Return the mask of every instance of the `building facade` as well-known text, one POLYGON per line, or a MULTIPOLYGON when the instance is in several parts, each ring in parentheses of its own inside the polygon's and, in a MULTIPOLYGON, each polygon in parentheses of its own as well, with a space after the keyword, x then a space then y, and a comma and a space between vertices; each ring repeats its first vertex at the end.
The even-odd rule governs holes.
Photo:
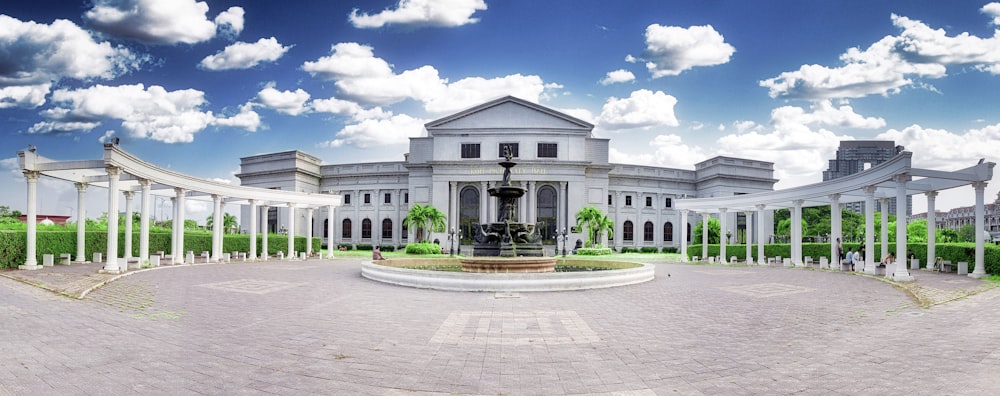
MULTIPOLYGON (((968 225, 975 226, 975 206, 966 206, 952 209, 946 212, 939 211, 935 211, 935 224, 938 229, 949 229, 958 231, 964 226, 968 225)), ((1000 194, 999 192, 993 203, 984 204, 984 220, 985 230, 996 236, 1000 240, 1000 194)), ((920 219, 926 220, 928 217, 926 212, 910 216, 909 221, 920 219)))
MULTIPOLYGON (((501 180, 504 147, 510 147, 516 167, 512 169, 512 183, 527 189, 516 209, 518 221, 536 224, 546 244, 562 248, 558 236, 565 232, 569 249, 587 239, 582 230, 575 229, 575 214, 584 207, 593 206, 607 214, 615 224, 611 238, 603 242, 616 248, 629 247, 679 248, 681 237, 691 239, 691 229, 701 218, 691 214, 686 228, 680 225, 681 214, 672 203, 682 198, 727 196, 774 190, 773 162, 719 156, 696 164, 693 170, 609 163, 609 139, 593 137, 593 125, 544 106, 507 96, 425 124, 427 136, 410 138, 409 151, 400 162, 387 162, 323 165, 318 158, 297 150, 241 158, 241 185, 298 191, 342 195, 342 204, 331 213, 315 213, 313 232, 331 244, 404 245, 416 236, 402 224, 411 204, 433 205, 447 215, 447 232, 430 234, 429 240, 436 240, 447 247, 453 234, 457 247, 471 243, 474 225, 496 221, 498 200, 488 195, 487 190, 501 180), (334 221, 334 235, 327 235, 327 222, 334 221)), ((287 212, 273 208, 259 213, 243 212, 243 224, 252 214, 273 232, 279 232, 287 212)), ((743 213, 728 213, 728 222, 733 243, 738 242, 747 226, 743 213)), ((762 219, 771 230, 772 217, 762 219)))
MULTIPOLYGON (((904 150, 904 146, 898 146, 892 141, 860 141, 841 141, 835 159, 829 160, 828 170, 823 171, 823 182, 854 174, 889 160, 904 150)), ((846 204, 844 208, 864 215, 864 202, 851 202, 846 204)), ((896 201, 893 197, 889 202, 889 213, 896 214, 896 201)), ((907 209, 912 207, 912 198, 908 197, 907 209)), ((876 201, 876 211, 882 211, 881 205, 876 201)), ((912 213, 907 212, 907 216, 912 213)))

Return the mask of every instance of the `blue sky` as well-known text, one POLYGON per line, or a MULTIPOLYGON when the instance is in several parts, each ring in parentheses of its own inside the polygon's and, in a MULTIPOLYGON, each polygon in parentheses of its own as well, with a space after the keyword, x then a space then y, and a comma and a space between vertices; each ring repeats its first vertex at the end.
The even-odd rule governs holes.
MULTIPOLYGON (((125 149, 152 163, 196 176, 235 182, 241 156, 299 148, 330 163, 402 160, 408 137, 421 135, 423 123, 510 93, 595 123, 595 135, 610 138, 612 161, 684 168, 716 154, 774 161, 780 188, 817 182, 841 139, 891 139, 914 152, 915 166, 949 170, 971 166, 982 156, 997 163, 1000 137, 1000 3, 979 1, 644 1, 538 0, 260 1, 127 0, 65 1, 33 0, 0 5, 0 167, 0 202, 23 210, 24 184, 14 160, 16 151, 33 144, 43 156, 59 159, 95 159, 101 155, 100 142, 118 136, 125 149)), ((76 193, 69 183, 48 181, 40 211, 66 215, 76 193)), ((972 188, 944 192, 938 199, 939 210, 973 204, 972 188)), ((999 187, 994 181, 986 190, 991 203, 999 187)), ((925 211, 924 199, 917 198, 914 212, 925 211)))

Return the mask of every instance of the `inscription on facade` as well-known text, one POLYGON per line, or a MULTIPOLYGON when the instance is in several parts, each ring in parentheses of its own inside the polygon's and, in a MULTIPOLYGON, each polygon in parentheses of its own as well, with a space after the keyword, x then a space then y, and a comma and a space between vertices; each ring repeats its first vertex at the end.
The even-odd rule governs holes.
MULTIPOLYGON (((547 170, 545 168, 535 167, 519 167, 510 169, 512 174, 528 174, 543 175, 547 174, 547 170)), ((504 173, 502 168, 484 168, 471 168, 469 171, 471 175, 489 175, 496 174, 498 175, 504 173)))

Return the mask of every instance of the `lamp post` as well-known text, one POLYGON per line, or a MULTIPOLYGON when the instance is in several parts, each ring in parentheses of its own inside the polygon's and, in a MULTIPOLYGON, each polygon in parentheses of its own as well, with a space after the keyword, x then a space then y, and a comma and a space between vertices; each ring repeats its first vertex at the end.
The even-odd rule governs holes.
POLYGON ((456 232, 454 227, 452 227, 449 231, 448 235, 450 236, 448 238, 450 243, 449 255, 452 256, 454 255, 454 236, 456 232))

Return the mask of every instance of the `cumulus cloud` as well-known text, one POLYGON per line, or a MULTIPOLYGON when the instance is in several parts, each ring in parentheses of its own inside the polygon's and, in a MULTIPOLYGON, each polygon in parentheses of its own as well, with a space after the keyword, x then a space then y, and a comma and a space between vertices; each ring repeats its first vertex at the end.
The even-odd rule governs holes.
POLYGON ((66 78, 84 80, 96 78, 105 79, 113 78, 139 67, 147 58, 135 54, 123 47, 113 47, 109 42, 96 42, 91 35, 72 22, 65 20, 56 20, 50 24, 41 24, 30 21, 26 22, 4 15, 0 15, 0 108, 21 107, 36 107, 43 104, 53 82, 66 78))
POLYGON ((194 0, 95 0, 92 8, 86 11, 83 17, 94 29, 115 36, 152 44, 175 44, 179 43, 192 44, 209 40, 220 30, 238 33, 243 29, 243 9, 239 7, 231 7, 217 16, 214 21, 207 18, 209 7, 207 3, 194 0))
POLYGON ((451 83, 439 76, 438 72, 434 67, 426 65, 396 74, 388 62, 375 56, 373 47, 350 42, 334 44, 331 49, 331 55, 303 63, 302 69, 317 78, 333 81, 343 98, 371 105, 388 105, 410 99, 420 101, 426 110, 433 113, 439 113, 460 110, 493 98, 510 94, 536 103, 546 90, 557 89, 559 84, 546 84, 539 76, 515 74, 497 78, 467 77, 451 83))
POLYGON ((673 134, 666 134, 657 136, 649 142, 649 147, 640 152, 624 152, 614 148, 609 148, 609 162, 614 163, 657 166, 682 169, 693 169, 693 165, 710 157, 706 150, 700 146, 686 144, 680 136, 673 134))
POLYGON ((648 128, 656 126, 678 126, 679 124, 674 114, 674 108, 678 99, 661 91, 652 92, 644 89, 631 92, 629 99, 612 97, 605 102, 598 120, 598 125, 604 129, 615 130, 638 128, 648 128))
POLYGON ((385 119, 366 119, 354 124, 347 125, 336 134, 335 139, 320 144, 321 147, 340 147, 346 145, 351 145, 361 148, 393 144, 402 144, 407 142, 409 137, 419 137, 425 135, 424 124, 426 120, 414 118, 400 113, 385 119))
POLYGON ((282 113, 296 116, 309 110, 305 103, 310 99, 310 94, 300 88, 293 91, 280 91, 274 88, 274 84, 268 84, 265 88, 258 92, 257 98, 262 105, 282 113))
POLYGON ((981 8, 981 12, 989 16, 993 17, 992 23, 995 25, 1000 25, 1000 3, 996 2, 992 2, 985 5, 981 8))
POLYGON ((236 69, 246 69, 251 68, 263 62, 274 62, 285 54, 292 46, 283 46, 273 37, 268 38, 261 38, 256 43, 237 42, 228 46, 221 52, 206 57, 198 64, 201 68, 214 71, 236 69))
POLYGON ((915 124, 901 130, 891 129, 877 136, 877 139, 893 140, 897 144, 905 146, 907 150, 915 153, 913 160, 914 166, 935 169, 958 169, 974 165, 977 158, 986 158, 992 161, 997 161, 997 147, 1000 147, 1000 124, 989 125, 979 129, 972 129, 961 134, 942 129, 925 128, 915 124))
MULTIPOLYGON (((684 71, 700 66, 712 66, 727 63, 736 49, 725 41, 724 37, 710 25, 689 27, 663 26, 656 24, 652 24, 647 27, 645 34, 647 47, 643 56, 646 58, 646 66, 653 78, 678 75, 684 71)), ((630 55, 626 60, 634 62, 635 58, 630 55)))
MULTIPOLYGON (((855 98, 874 94, 887 95, 898 93, 903 87, 934 88, 914 79, 924 78, 934 79, 946 76, 948 66, 969 66, 994 74, 1000 74, 1000 31, 995 31, 993 37, 981 38, 965 33, 950 37, 943 29, 933 29, 920 21, 901 16, 891 15, 892 24, 901 30, 898 36, 887 36, 872 44, 867 49, 851 48, 839 57, 844 64, 836 67, 817 65, 803 65, 797 71, 784 72, 773 78, 760 81, 760 85, 769 89, 770 97, 813 99, 844 98, 855 98)), ((1000 9, 1000 5, 993 7, 987 5, 982 12, 992 15, 991 10, 1000 9)))
POLYGON ((241 111, 242 118, 224 118, 221 123, 210 111, 204 112, 199 109, 205 104, 204 93, 193 89, 169 91, 160 86, 153 85, 147 88, 142 83, 133 85, 111 86, 97 85, 77 90, 61 89, 53 92, 51 100, 59 106, 40 112, 45 120, 37 123, 29 129, 29 133, 52 133, 78 131, 88 131, 109 120, 120 120, 122 128, 131 138, 150 139, 167 143, 184 143, 193 141, 194 135, 210 125, 239 126, 256 131, 256 126, 249 122, 252 115, 241 111))
POLYGON ((772 110, 772 121, 778 124, 796 124, 825 126, 858 129, 875 129, 884 127, 886 123, 884 119, 876 117, 865 117, 855 112, 852 106, 844 105, 835 108, 829 100, 815 101, 811 106, 812 112, 806 112, 803 108, 794 106, 785 106, 772 110))
POLYGON ((219 117, 215 119, 214 125, 235 127, 247 130, 253 132, 257 131, 261 124, 261 120, 259 114, 253 110, 253 106, 250 102, 241 106, 239 113, 230 117, 219 117))
POLYGON ((375 14, 369 14, 361 12, 357 9, 353 9, 348 19, 355 28, 378 28, 388 25, 455 27, 478 22, 480 20, 471 16, 477 11, 486 10, 487 6, 483 0, 400 0, 397 4, 395 9, 387 9, 375 14))
POLYGON ((608 85, 616 83, 621 83, 634 81, 635 77, 633 73, 629 71, 623 69, 619 69, 607 73, 604 79, 599 82, 603 85, 608 85))
POLYGON ((355 120, 374 119, 385 119, 392 116, 392 112, 385 111, 380 107, 375 107, 367 109, 355 102, 331 97, 326 99, 316 99, 310 102, 310 108, 316 112, 336 114, 350 117, 355 120))

